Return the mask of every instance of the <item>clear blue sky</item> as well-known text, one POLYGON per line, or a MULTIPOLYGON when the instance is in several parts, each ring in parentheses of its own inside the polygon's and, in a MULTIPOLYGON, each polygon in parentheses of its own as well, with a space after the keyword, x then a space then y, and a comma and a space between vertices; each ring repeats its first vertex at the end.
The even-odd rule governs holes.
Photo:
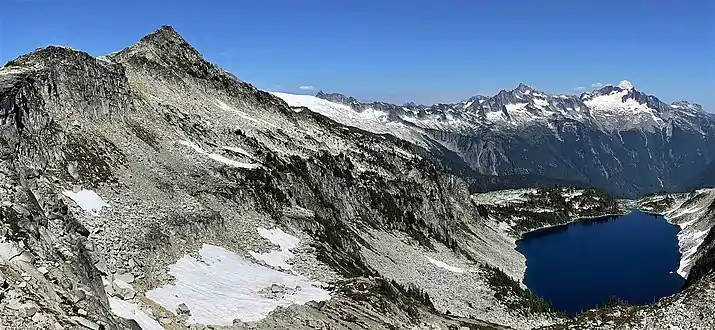
POLYGON ((295 92, 337 91, 360 98, 402 102, 410 100, 418 102, 456 101, 478 93, 493 93, 524 82, 546 92, 567 93, 580 86, 590 89, 594 83, 614 83, 627 78, 639 89, 668 101, 684 99, 699 102, 715 113, 715 0, 483 0, 446 0, 434 1, 412 0, 294 0, 178 1, 1 0, 0 5, 0 61, 4 62, 47 44, 63 44, 99 55, 122 49, 163 24, 171 25, 208 59, 262 89, 295 92), (314 86, 314 91, 301 90, 298 86, 314 86))

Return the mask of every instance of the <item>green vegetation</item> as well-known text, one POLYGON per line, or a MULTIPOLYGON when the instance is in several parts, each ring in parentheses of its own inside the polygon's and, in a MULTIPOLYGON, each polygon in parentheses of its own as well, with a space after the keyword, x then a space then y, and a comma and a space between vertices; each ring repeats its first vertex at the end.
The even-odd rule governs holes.
POLYGON ((356 282, 350 280, 338 282, 338 287, 340 292, 357 301, 363 301, 367 302, 384 313, 390 314, 389 305, 384 303, 383 299, 387 300, 409 315, 413 320, 419 320, 419 306, 435 312, 434 306, 428 294, 414 285, 403 286, 394 280, 389 280, 378 276, 370 281, 361 280, 356 282))
POLYGON ((98 145, 79 137, 73 135, 69 135, 66 145, 65 157, 59 175, 68 181, 73 182, 86 183, 91 185, 95 185, 102 182, 116 182, 116 179, 112 173, 111 165, 125 161, 125 156, 109 141, 96 137, 98 145), (74 167, 73 174, 70 174, 69 165, 74 167))
POLYGON ((619 298, 615 296, 610 296, 601 304, 599 304, 598 308, 612 308, 620 306, 630 306, 630 304, 626 301, 619 298))
POLYGON ((672 207, 675 201, 676 200, 669 195, 667 195, 662 198, 651 200, 641 203, 640 208, 646 211, 658 213, 664 212, 672 207))
POLYGON ((507 307, 517 310, 533 313, 555 313, 549 301, 535 295, 527 289, 522 288, 520 284, 497 267, 494 267, 487 264, 481 264, 480 267, 484 273, 487 283, 495 292, 495 296, 498 300, 506 303, 507 307))
POLYGON ((569 320, 565 323, 552 325, 538 328, 540 330, 559 330, 582 329, 589 329, 602 328, 597 325, 602 325, 611 324, 613 329, 620 329, 622 325, 631 322, 637 311, 643 309, 643 307, 620 304, 610 307, 601 307, 597 309, 588 310, 569 320))
POLYGON ((161 246, 170 245, 170 238, 168 234, 164 233, 158 223, 155 222, 150 224, 144 238, 138 242, 140 248, 147 250, 153 250, 161 246))
POLYGON ((4 206, 0 206, 0 226, 5 225, 11 230, 6 235, 16 235, 20 237, 25 237, 26 232, 23 228, 21 221, 23 221, 23 216, 11 207, 4 206))
POLYGON ((579 195, 576 188, 538 188, 536 192, 525 195, 525 200, 511 203, 504 206, 497 205, 489 206, 483 206, 479 210, 480 214, 492 215, 499 220, 507 221, 514 220, 515 224, 512 228, 514 234, 519 235, 540 228, 565 224, 577 218, 595 217, 613 214, 620 214, 624 212, 619 205, 616 199, 600 191, 591 188, 585 189, 579 195), (573 197, 567 197, 569 193, 573 197))
POLYGON ((158 140, 158 136, 153 132, 148 130, 136 122, 131 120, 127 120, 127 125, 130 130, 141 140, 154 149, 158 151, 160 144, 158 140))

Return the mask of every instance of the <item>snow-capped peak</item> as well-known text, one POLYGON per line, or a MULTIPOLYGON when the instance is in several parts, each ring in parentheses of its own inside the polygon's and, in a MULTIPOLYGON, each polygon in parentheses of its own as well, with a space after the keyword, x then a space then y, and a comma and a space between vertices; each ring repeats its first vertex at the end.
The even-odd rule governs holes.
POLYGON ((622 80, 618 85, 619 88, 626 90, 630 90, 634 89, 632 83, 627 80, 622 80))
POLYGON ((532 87, 523 83, 521 83, 512 91, 523 92, 527 92, 525 93, 531 92, 536 90, 532 87))

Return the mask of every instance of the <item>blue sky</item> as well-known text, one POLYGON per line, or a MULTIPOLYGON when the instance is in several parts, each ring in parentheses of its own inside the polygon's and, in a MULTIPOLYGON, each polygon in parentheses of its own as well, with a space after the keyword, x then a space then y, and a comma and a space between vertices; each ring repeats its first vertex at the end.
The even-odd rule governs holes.
POLYGON ((36 48, 51 44, 63 44, 98 55, 118 50, 131 44, 163 24, 171 25, 208 59, 262 89, 292 92, 313 93, 320 89, 352 95, 361 99, 397 102, 413 101, 425 103, 456 101, 475 94, 492 94, 502 89, 513 89, 520 81, 550 93, 579 93, 578 87, 589 89, 596 83, 615 83, 628 78, 638 89, 669 101, 684 99, 700 103, 715 113, 715 0, 578 0, 442 1, 402 0, 307 0, 167 1, 1 0, 0 5, 0 59, 2 63, 36 48), (311 85, 315 90, 299 89, 311 85))

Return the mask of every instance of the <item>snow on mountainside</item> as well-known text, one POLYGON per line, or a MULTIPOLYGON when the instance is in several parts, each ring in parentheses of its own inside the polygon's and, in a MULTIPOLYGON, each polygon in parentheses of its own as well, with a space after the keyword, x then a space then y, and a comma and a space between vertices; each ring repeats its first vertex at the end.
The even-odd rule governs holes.
POLYGON ((603 128, 611 130, 627 130, 633 128, 640 128, 651 130, 662 127, 667 119, 667 114, 660 113, 658 109, 654 109, 647 103, 642 103, 635 98, 636 92, 630 82, 624 80, 616 87, 612 87, 608 86, 600 90, 593 93, 588 93, 581 96, 585 104, 592 109, 592 114, 597 122, 601 124, 603 128))
POLYGON ((668 221, 680 227, 678 235, 681 257, 680 265, 677 272, 684 278, 688 278, 691 270, 697 260, 706 253, 709 244, 713 244, 712 229, 715 224, 715 189, 701 189, 691 193, 657 195, 644 198, 638 201, 639 208, 662 214, 668 221))
MULTIPOLYGON (((395 111, 393 118, 390 113, 382 111, 378 114, 385 121, 406 121, 423 128, 458 130, 470 127, 476 128, 486 125, 507 125, 504 127, 515 127, 544 122, 553 119, 569 119, 595 125, 602 129, 613 130, 626 130, 639 127, 651 129, 664 127, 669 118, 679 115, 694 116, 705 114, 701 106, 683 101, 676 102, 670 105, 664 103, 653 96, 637 91, 630 81, 623 80, 616 86, 609 85, 590 93, 585 93, 580 96, 559 94, 555 95, 538 91, 522 83, 511 91, 503 90, 492 97, 478 96, 452 104, 437 104, 429 106, 418 106, 413 103, 408 103, 400 107, 393 107, 402 111, 395 111), (678 109, 686 111, 670 115, 678 109)), ((315 97, 328 100, 354 110, 367 107, 370 103, 359 102, 355 98, 336 93, 327 94, 320 91, 315 97)), ((290 99, 303 96, 284 93, 273 93, 285 99, 290 99)), ((320 106, 317 101, 300 102, 307 107, 320 106)), ((363 117, 354 117, 355 120, 369 120, 370 115, 363 117)))
POLYGON ((344 125, 354 127, 378 134, 389 134, 424 147, 427 146, 424 135, 414 128, 397 121, 390 121, 388 113, 370 108, 363 111, 359 112, 347 105, 330 101, 309 95, 300 95, 276 92, 270 92, 274 95, 282 99, 292 107, 304 107, 328 117, 344 125))
MULTIPOLYGON (((559 95, 544 93, 522 83, 513 90, 503 90, 491 97, 477 96, 454 104, 416 105, 412 103, 397 105, 380 102, 359 102, 354 98, 335 93, 318 93, 315 97, 330 100, 333 105, 316 110, 335 120, 378 133, 391 132, 396 136, 414 141, 416 136, 440 144, 456 154, 470 167, 481 174, 496 175, 536 175, 549 178, 584 182, 615 195, 634 198, 650 192, 664 190, 678 190, 693 181, 693 177, 715 158, 715 145, 707 142, 715 138, 715 116, 704 111, 701 106, 683 101, 666 104, 654 96, 639 91, 628 80, 580 95, 559 95), (379 121, 372 114, 376 110, 379 114, 379 121)), ((297 97, 283 93, 278 95, 289 101, 297 97)), ((317 101, 301 104, 318 108, 317 101)))

